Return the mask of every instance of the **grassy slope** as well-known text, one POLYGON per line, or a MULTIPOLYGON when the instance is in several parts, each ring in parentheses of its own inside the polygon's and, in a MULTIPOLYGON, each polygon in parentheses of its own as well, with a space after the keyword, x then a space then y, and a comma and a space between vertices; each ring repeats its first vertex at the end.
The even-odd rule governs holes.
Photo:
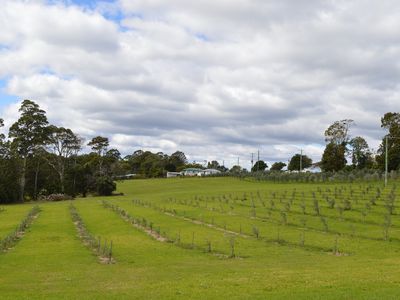
MULTIPOLYGON (((162 243, 149 237, 123 220, 116 213, 103 208, 98 198, 75 200, 75 205, 90 231, 94 234, 113 241, 116 265, 102 265, 89 249, 82 245, 70 217, 67 202, 41 204, 42 211, 39 217, 14 249, 0 256, 0 297, 12 299, 21 298, 73 298, 202 299, 222 298, 251 299, 279 298, 316 299, 382 299, 399 298, 400 271, 398 254, 400 242, 387 242, 364 239, 349 240, 346 245, 351 250, 355 250, 353 255, 336 257, 325 251, 306 250, 295 246, 287 246, 252 237, 236 237, 236 252, 245 258, 229 259, 206 253, 201 249, 185 249, 170 243, 162 243)), ((295 187, 300 191, 310 192, 316 185, 295 185, 247 182, 224 178, 197 179, 146 180, 127 181, 120 184, 119 188, 126 196, 106 199, 123 207, 132 214, 147 218, 174 237, 179 231, 183 242, 190 243, 194 231, 196 243, 204 245, 204 239, 212 239, 216 252, 229 253, 229 242, 223 232, 164 214, 152 208, 133 205, 131 199, 139 199, 161 205, 167 205, 166 199, 173 197, 179 199, 193 198, 193 195, 215 195, 272 190, 279 192, 295 187)), ((237 223, 241 221, 249 236, 252 224, 259 224, 261 235, 274 237, 276 228, 273 222, 259 222, 248 218, 248 209, 238 205, 234 210, 239 216, 230 217, 227 212, 212 211, 181 205, 168 204, 198 219, 211 213, 221 228, 223 221, 228 228, 237 231, 237 223)), ((0 234, 3 235, 23 218, 30 205, 7 206, 5 212, 0 213, 0 234)), ((330 247, 334 236, 320 231, 314 234, 308 231, 309 243, 330 247)), ((296 238, 296 227, 281 227, 283 238, 296 238)), ((358 218, 357 213, 346 212, 349 218, 358 218)), ((331 225, 339 227, 341 223, 332 218, 331 225)), ((310 215, 310 227, 318 227, 317 222, 313 223, 310 215)), ((365 225, 356 222, 360 232, 365 225)), ((394 216, 393 223, 399 222, 398 217, 394 216)), ((335 214, 325 208, 326 214, 335 214)), ((380 230, 371 225, 372 230, 380 230)), ((371 221, 375 221, 371 212, 371 221)))
POLYGON ((3 238, 10 233, 14 231, 19 224, 22 219, 27 215, 29 211, 32 207, 32 205, 13 205, 11 206, 4 206, 2 207, 6 210, 0 212, 0 239, 3 238))

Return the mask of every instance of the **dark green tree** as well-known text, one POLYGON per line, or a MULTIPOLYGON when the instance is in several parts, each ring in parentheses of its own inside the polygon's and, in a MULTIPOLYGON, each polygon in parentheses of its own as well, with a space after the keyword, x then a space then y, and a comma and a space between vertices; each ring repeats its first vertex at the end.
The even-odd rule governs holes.
MULTIPOLYGON (((8 150, 8 146, 7 144, 5 135, 2 133, 0 133, 0 157, 4 157, 7 154, 8 150)), ((4 120, 0 118, 0 129, 4 127, 4 120)))
POLYGON ((341 144, 337 145, 337 144, 330 142, 326 147, 323 154, 321 162, 321 169, 324 171, 337 171, 341 170, 345 167, 347 160, 346 162, 345 156, 346 150, 345 146, 341 144))
POLYGON ((116 175, 117 174, 121 175, 121 170, 120 166, 122 161, 121 156, 121 155, 118 149, 109 149, 105 154, 103 158, 103 168, 105 173, 108 174, 112 174, 116 175))
POLYGON ((90 153, 72 157, 74 161, 71 167, 67 171, 67 176, 66 176, 68 184, 67 185, 69 193, 74 196, 80 193, 84 198, 88 193, 96 190, 96 173, 98 176, 97 167, 97 153, 90 153))
POLYGON ((21 114, 20 118, 10 127, 9 133, 9 137, 12 141, 11 145, 12 147, 18 155, 20 161, 19 176, 20 191, 19 192, 19 201, 23 202, 24 200, 26 179, 26 171, 28 155, 32 155, 36 149, 45 145, 48 139, 48 123, 45 111, 40 109, 39 105, 30 100, 24 100, 19 110, 21 114))
POLYGON ((96 191, 98 195, 103 196, 108 196, 112 195, 112 192, 116 190, 116 186, 115 182, 113 182, 112 178, 108 176, 100 176, 96 178, 96 191))
POLYGON ((345 120, 336 121, 326 129, 325 133, 324 133, 327 144, 322 158, 321 165, 322 170, 327 171, 338 171, 344 168, 346 165, 347 160, 345 158, 348 151, 347 147, 350 141, 349 129, 353 125, 354 121, 350 119, 343 119, 345 120))
POLYGON ((270 169, 272 171, 281 171, 286 165, 286 163, 280 162, 277 162, 273 163, 270 169))
POLYGON ((378 150, 378 155, 376 158, 379 168, 383 170, 385 169, 385 160, 386 140, 386 136, 390 137, 387 139, 388 143, 387 147, 388 149, 388 171, 396 170, 400 170, 400 113, 388 112, 381 119, 381 127, 389 131, 383 138, 380 146, 378 150))
POLYGON ((231 173, 237 174, 238 173, 242 172, 243 169, 238 165, 234 165, 229 171, 231 173))
MULTIPOLYGON (((17 171, 18 167, 17 162, 10 148, 10 143, 6 139, 5 134, 0 134, 0 203, 9 203, 16 202, 18 199, 19 193, 18 195, 19 187, 17 179, 19 175, 17 171)), ((3 119, 0 119, 0 128, 4 126, 3 119)))
POLYGON ((291 159, 288 166, 288 170, 291 171, 299 171, 300 169, 300 159, 302 167, 301 165, 302 170, 311 166, 312 164, 312 159, 305 155, 297 154, 295 154, 291 159))
POLYGON ((207 168, 210 169, 219 169, 220 167, 220 163, 219 165, 218 161, 213 160, 213 161, 207 163, 207 168))
POLYGON ((358 136, 350 140, 349 144, 351 148, 352 158, 352 163, 354 168, 361 169, 368 168, 372 167, 373 163, 373 161, 372 154, 366 141, 363 137, 358 136))
POLYGON ((91 147, 92 151, 97 154, 99 173, 103 173, 103 168, 102 170, 103 162, 103 157, 106 153, 109 145, 109 139, 106 137, 99 136, 92 138, 92 139, 87 145, 91 147))
POLYGON ((262 160, 258 160, 260 161, 257 161, 254 165, 251 170, 251 172, 264 171, 265 171, 265 169, 269 166, 262 160))
POLYGON ((109 145, 109 139, 106 137, 99 136, 92 138, 92 139, 88 144, 94 152, 95 152, 100 156, 104 156, 107 151, 107 149, 109 145))
POLYGON ((169 169, 172 171, 174 171, 181 170, 187 163, 188 162, 185 154, 181 151, 175 151, 169 158, 167 164, 169 165, 169 169))

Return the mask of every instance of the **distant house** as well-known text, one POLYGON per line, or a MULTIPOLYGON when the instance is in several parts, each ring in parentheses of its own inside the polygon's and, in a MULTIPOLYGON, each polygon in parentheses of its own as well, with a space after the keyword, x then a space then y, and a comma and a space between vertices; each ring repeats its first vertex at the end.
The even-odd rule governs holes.
POLYGON ((308 168, 304 169, 303 171, 307 172, 316 173, 321 173, 322 171, 319 165, 319 163, 315 163, 313 164, 308 168))
POLYGON ((221 171, 214 169, 205 169, 204 171, 203 169, 200 175, 201 176, 206 176, 220 174, 221 172, 221 171))
POLYGON ((167 172, 167 178, 180 177, 182 175, 181 172, 167 172))
POLYGON ((181 175, 186 176, 198 176, 198 174, 204 171, 204 170, 197 168, 189 168, 182 170, 180 173, 181 175))
POLYGON ((214 169, 209 169, 191 168, 187 168, 179 172, 167 172, 167 178, 171 178, 175 177, 184 176, 192 177, 197 176, 206 176, 215 175, 221 173, 221 171, 214 169))

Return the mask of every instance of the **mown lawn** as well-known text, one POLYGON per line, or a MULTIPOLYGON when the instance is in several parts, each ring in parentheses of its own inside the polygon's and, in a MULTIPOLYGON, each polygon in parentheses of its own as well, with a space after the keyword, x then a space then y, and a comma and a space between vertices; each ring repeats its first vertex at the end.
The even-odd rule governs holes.
MULTIPOLYGON (((81 242, 69 211, 70 202, 40 203, 42 211, 12 250, 0 254, 0 299, 7 299, 113 299, 388 299, 400 299, 400 223, 397 191, 393 182, 385 189, 378 183, 328 184, 277 184, 225 178, 191 178, 186 179, 133 180, 119 183, 118 190, 125 196, 85 198, 72 201, 89 231, 102 240, 113 241, 113 264, 101 264, 98 257, 81 242), (104 206, 102 200, 121 209, 130 216, 140 221, 141 228, 133 226, 118 213, 104 206), (144 227, 165 238, 167 242, 157 240, 145 231, 144 227)), ((0 239, 15 228, 34 204, 2 206, 5 210, 0 212, 0 239)))

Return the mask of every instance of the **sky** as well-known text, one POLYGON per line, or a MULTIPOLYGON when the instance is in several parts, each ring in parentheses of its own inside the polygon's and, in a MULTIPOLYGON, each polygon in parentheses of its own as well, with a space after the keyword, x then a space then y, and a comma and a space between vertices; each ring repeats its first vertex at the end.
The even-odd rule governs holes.
POLYGON ((363 135, 373 149, 377 149, 384 132, 380 127, 380 118, 388 111, 398 112, 400 104, 400 31, 400 3, 396 0, 369 1, 365 0, 233 0, 204 0, 200 1, 170 0, 61 1, 53 0, 0 0, 0 116, 8 127, 18 118, 18 109, 23 98, 33 100, 46 110, 50 123, 67 127, 88 140, 97 135, 107 136, 115 147, 125 155, 141 149, 171 154, 177 150, 184 151, 190 161, 216 160, 230 167, 239 161, 242 166, 249 168, 252 153, 260 152, 260 158, 270 163, 287 160, 301 150, 315 161, 319 161, 325 146, 324 130, 336 120, 352 119, 356 122, 349 133, 353 136, 363 135))

